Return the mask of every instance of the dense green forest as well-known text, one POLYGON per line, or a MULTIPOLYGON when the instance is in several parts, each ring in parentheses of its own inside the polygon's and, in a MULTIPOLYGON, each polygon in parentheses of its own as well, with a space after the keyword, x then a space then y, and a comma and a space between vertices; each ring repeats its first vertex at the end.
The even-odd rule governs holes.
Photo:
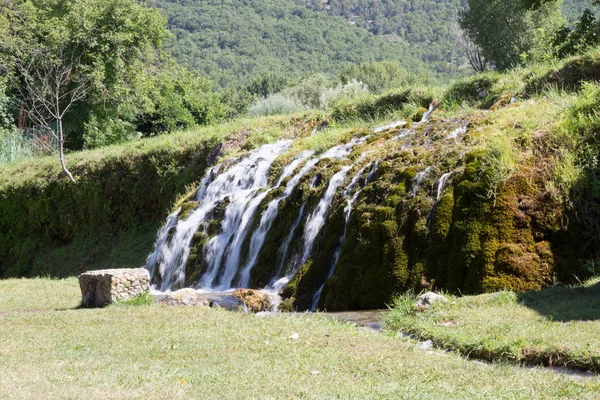
MULTIPOLYGON (((456 42, 459 31, 456 21, 460 12, 467 7, 467 0, 340 0, 318 1, 297 0, 235 1, 151 0, 148 4, 158 7, 168 19, 168 27, 174 36, 167 47, 177 59, 201 70, 220 87, 248 80, 265 73, 297 78, 317 72, 337 73, 350 63, 384 60, 398 61, 413 73, 433 72, 445 76, 455 76, 469 71, 463 48, 456 42)), ((563 6, 565 16, 571 24, 580 17, 586 8, 592 8, 592 0, 567 0, 563 6)))
POLYGON ((424 68, 419 63, 407 57, 407 44, 401 41, 389 41, 347 23, 343 18, 330 16, 312 11, 303 6, 295 5, 291 1, 270 0, 226 1, 216 0, 204 1, 182 0, 152 0, 149 4, 159 7, 168 19, 168 28, 175 37, 167 47, 177 59, 201 70, 221 87, 265 73, 295 77, 299 77, 319 72, 332 73, 338 72, 350 64, 384 60, 401 60, 415 68, 424 68))

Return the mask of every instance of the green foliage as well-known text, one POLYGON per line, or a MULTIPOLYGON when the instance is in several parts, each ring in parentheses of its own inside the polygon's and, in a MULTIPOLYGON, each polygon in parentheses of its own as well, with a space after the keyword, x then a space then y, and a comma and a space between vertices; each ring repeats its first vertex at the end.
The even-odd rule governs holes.
MULTIPOLYGON (((88 1, 74 0, 64 1, 20 0, 4 4, 3 25, 7 39, 0 43, 1 62, 10 73, 16 77, 13 95, 18 102, 24 101, 28 110, 36 106, 29 101, 32 87, 25 85, 27 76, 43 77, 48 65, 64 65, 69 67, 69 79, 60 90, 70 94, 74 88, 81 86, 85 95, 76 102, 62 121, 68 136, 67 145, 73 149, 99 146, 126 141, 142 135, 149 135, 211 123, 223 115, 223 109, 217 98, 210 93, 211 86, 207 81, 176 65, 162 50, 162 44, 169 35, 165 20, 158 11, 133 0, 96 0, 88 1)), ((29 126, 40 122, 26 119, 24 123, 29 126)))
POLYGON ((392 92, 379 96, 369 96, 338 103, 332 107, 331 117, 335 120, 340 121, 350 121, 355 119, 368 120, 375 120, 379 118, 384 118, 396 113, 406 114, 404 117, 408 116, 416 108, 423 107, 427 108, 433 100, 433 94, 413 89, 410 89, 402 92, 392 92))
POLYGON ((158 7, 168 20, 169 27, 174 36, 167 47, 176 58, 203 72, 222 88, 238 83, 246 84, 252 93, 265 97, 281 90, 282 83, 292 81, 318 73, 336 74, 350 65, 379 60, 400 60, 415 69, 424 70, 423 62, 406 54, 407 45, 402 40, 387 40, 348 23, 345 19, 310 10, 304 4, 296 5, 291 1, 264 0, 236 1, 216 1, 154 0, 150 4, 158 7))
POLYGON ((410 76, 406 69, 398 62, 384 61, 385 62, 368 63, 350 66, 340 74, 340 79, 342 83, 347 84, 352 81, 362 82, 374 94, 382 94, 387 91, 403 88, 414 81, 414 78, 410 76))
POLYGON ((467 10, 460 15, 459 23, 461 27, 480 50, 483 56, 497 68, 501 70, 506 70, 529 62, 542 60, 549 54, 554 34, 564 23, 559 4, 554 2, 541 6, 535 10, 526 10, 520 0, 495 0, 491 1, 469 0, 467 10))
MULTIPOLYGON (((335 16, 341 16, 354 25, 391 41, 406 42, 409 46, 404 56, 399 59, 412 73, 421 68, 416 68, 418 61, 426 64, 430 70, 442 73, 454 74, 460 71, 465 59, 462 49, 457 45, 455 33, 453 27, 458 11, 464 8, 466 4, 466 0, 451 0, 442 2, 433 0, 413 0, 401 1, 387 0, 375 1, 353 0, 342 0, 323 2, 309 2, 305 0, 295 0, 296 4, 301 4, 311 9, 335 16)), ((398 60, 398 56, 388 60, 398 60)))
POLYGON ((600 23, 590 9, 586 9, 573 28, 564 27, 557 32, 554 39, 554 45, 556 46, 555 53, 559 58, 563 58, 569 55, 580 53, 600 44, 600 23))
POLYGON ((305 107, 302 103, 295 99, 282 94, 273 94, 264 99, 260 99, 251 106, 248 111, 248 116, 261 116, 282 115, 294 113, 305 109, 305 107))
POLYGON ((128 307, 133 306, 148 306, 154 302, 154 296, 148 293, 142 293, 132 298, 127 300, 117 301, 113 306, 124 306, 128 307))

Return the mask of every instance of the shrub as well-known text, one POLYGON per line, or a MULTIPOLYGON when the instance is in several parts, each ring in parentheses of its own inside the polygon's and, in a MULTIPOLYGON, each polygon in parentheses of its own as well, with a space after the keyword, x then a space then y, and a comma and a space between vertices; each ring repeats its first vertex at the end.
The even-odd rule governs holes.
POLYGON ((369 94, 369 88, 363 83, 356 80, 351 80, 345 84, 341 84, 334 88, 325 89, 321 94, 320 101, 321 108, 328 108, 339 104, 345 101, 352 101, 367 97, 369 94))
POLYGON ((283 94, 275 94, 263 99, 259 100, 252 105, 248 111, 248 115, 253 116, 266 116, 286 114, 290 114, 305 109, 306 107, 296 99, 287 96, 283 94))
POLYGON ((385 61, 381 62, 367 63, 359 65, 352 65, 340 74, 340 79, 344 85, 356 81, 363 82, 373 94, 381 94, 389 90, 396 89, 407 86, 408 84, 413 83, 413 79, 406 70, 400 63, 392 61, 385 61))

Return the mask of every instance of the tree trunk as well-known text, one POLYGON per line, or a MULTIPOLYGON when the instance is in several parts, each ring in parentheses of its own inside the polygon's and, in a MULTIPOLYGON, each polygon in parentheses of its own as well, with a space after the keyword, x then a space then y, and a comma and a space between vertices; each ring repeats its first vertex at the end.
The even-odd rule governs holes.
POLYGON ((74 178, 71 173, 66 166, 64 155, 64 140, 62 124, 62 119, 59 118, 57 122, 58 138, 59 138, 58 142, 59 152, 59 160, 60 160, 63 172, 66 174, 73 183, 76 183, 74 178))

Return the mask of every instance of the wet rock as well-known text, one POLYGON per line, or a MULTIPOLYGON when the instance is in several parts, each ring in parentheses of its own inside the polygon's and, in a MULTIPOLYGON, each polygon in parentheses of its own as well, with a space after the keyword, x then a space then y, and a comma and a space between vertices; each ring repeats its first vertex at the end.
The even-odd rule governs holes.
POLYGON ((421 309, 426 309, 437 302, 445 303, 448 301, 446 297, 440 295, 433 292, 428 292, 419 296, 414 304, 416 308, 421 309))
POLYGON ((271 303, 268 296, 264 293, 257 290, 249 289, 237 289, 232 295, 237 298, 243 302, 246 306, 249 312, 256 313, 269 310, 271 306, 271 303))
POLYGON ((82 295, 82 305, 85 307, 103 307, 115 301, 124 301, 149 292, 149 272, 143 268, 135 269, 111 269, 85 272, 78 277, 82 295))
POLYGON ((176 306, 180 305, 185 306, 189 306, 210 307, 210 302, 204 297, 195 290, 190 288, 186 288, 173 292, 167 294, 163 297, 158 300, 158 304, 163 304, 176 306))

